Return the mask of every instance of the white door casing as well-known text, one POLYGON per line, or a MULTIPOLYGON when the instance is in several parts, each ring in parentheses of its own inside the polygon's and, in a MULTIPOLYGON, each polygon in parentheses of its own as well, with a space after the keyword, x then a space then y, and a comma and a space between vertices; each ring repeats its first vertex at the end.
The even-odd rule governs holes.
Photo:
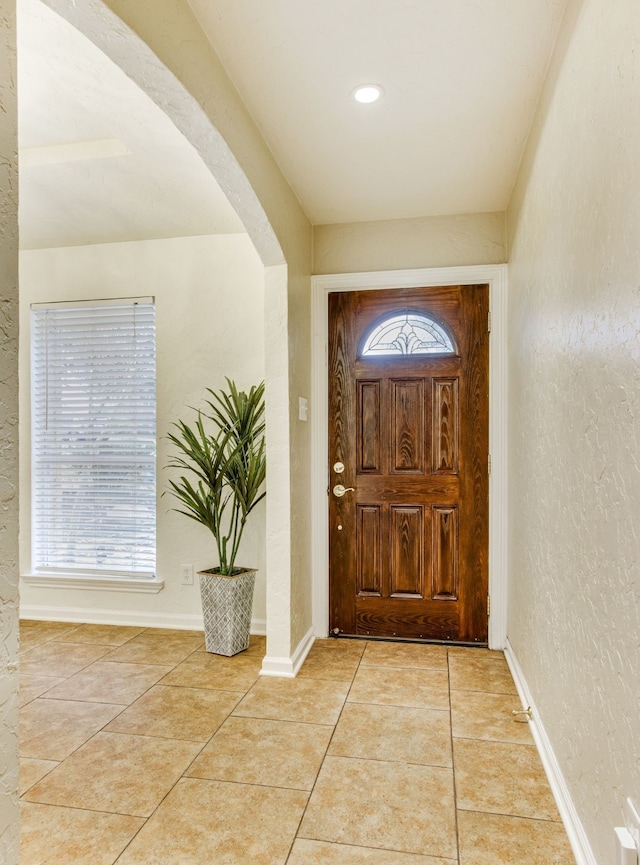
POLYGON ((328 323, 328 296, 330 292, 403 288, 426 286, 488 283, 490 287, 490 313, 491 325, 489 371, 489 433, 491 464, 489 483, 489 592, 491 600, 491 613, 489 621, 489 648, 502 650, 506 644, 507 628, 507 348, 507 265, 474 266, 335 274, 312 277, 312 388, 311 409, 312 431, 312 461, 311 484, 312 507, 313 626, 315 637, 322 638, 328 635, 329 612, 327 480, 328 476, 328 394, 327 371, 328 323))

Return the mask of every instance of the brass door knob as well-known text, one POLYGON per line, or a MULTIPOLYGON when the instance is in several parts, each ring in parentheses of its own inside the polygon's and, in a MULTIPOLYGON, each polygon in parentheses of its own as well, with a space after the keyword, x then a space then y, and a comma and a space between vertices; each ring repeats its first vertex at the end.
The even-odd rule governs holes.
POLYGON ((346 489, 342 484, 338 484, 333 487, 333 494, 337 497, 342 497, 346 493, 350 491, 354 491, 355 488, 350 487, 346 489))

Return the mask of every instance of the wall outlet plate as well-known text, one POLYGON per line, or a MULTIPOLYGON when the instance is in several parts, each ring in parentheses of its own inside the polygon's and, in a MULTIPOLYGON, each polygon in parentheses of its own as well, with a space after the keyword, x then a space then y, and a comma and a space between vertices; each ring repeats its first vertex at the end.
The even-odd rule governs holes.
POLYGON ((640 810, 634 801, 629 796, 625 801, 623 809, 624 819, 625 825, 633 839, 637 852, 640 853, 640 810))
POLYGON ((181 583, 184 585, 194 585, 194 568, 193 564, 180 564, 180 573, 181 583))

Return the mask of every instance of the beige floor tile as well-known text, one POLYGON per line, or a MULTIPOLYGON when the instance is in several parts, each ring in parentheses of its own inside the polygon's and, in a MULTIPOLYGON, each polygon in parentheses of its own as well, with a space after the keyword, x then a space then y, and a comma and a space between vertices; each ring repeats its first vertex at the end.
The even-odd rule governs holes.
POLYGON ((377 667, 361 665, 356 675, 348 698, 350 702, 368 703, 447 710, 449 706, 448 689, 448 675, 446 670, 407 669, 384 667, 377 667))
POLYGON ((229 717, 187 771, 188 776, 208 779, 297 789, 311 791, 333 732, 333 727, 309 724, 238 717, 229 717))
POLYGON ((57 641, 50 641, 26 652, 21 656, 20 663, 21 674, 38 675, 64 678, 69 677, 82 670, 109 652, 109 647, 99 645, 62 643, 57 641))
POLYGON ((106 727, 107 731, 198 741, 203 743, 209 740, 233 709, 241 697, 240 693, 200 689, 180 688, 161 685, 155 685, 106 727))
POLYGON ((76 623, 63 622, 55 621, 21 618, 19 624, 20 630, 60 630, 65 628, 68 629, 77 627, 76 623))
POLYGON ((343 709, 328 752, 333 756, 352 757, 404 762, 446 767, 452 767, 450 718, 448 711, 352 703, 348 702, 343 709))
POLYGON ((111 865, 144 822, 139 818, 59 807, 26 803, 21 804, 21 862, 25 865, 111 865))
POLYGON ((460 854, 460 865, 512 865, 519 862, 528 865, 576 865, 563 825, 559 823, 497 815, 461 811, 458 815, 460 854))
POLYGON ((73 630, 57 636, 56 640, 61 642, 88 643, 111 646, 120 646, 145 630, 141 627, 123 626, 99 624, 81 624, 73 630))
POLYGON ((162 684, 175 686, 235 691, 244 693, 249 690, 259 677, 262 659, 255 656, 246 657, 244 653, 228 658, 204 652, 197 651, 180 664, 163 679, 162 684))
POLYGON ((253 786, 187 778, 177 784, 118 861, 117 865, 150 865, 154 863, 174 863, 183 865, 284 865, 308 796, 305 792, 271 787, 253 786))
POLYGON ((449 859, 397 852, 393 851, 343 845, 304 839, 296 839, 291 854, 286 865, 383 865, 457 865, 457 859, 449 859))
POLYGON ((259 656, 260 662, 266 653, 266 635, 251 635, 249 647, 240 654, 245 657, 254 657, 259 656))
POLYGON ((454 754, 457 804, 459 809, 559 821, 560 817, 535 746, 478 740, 456 739, 454 743, 454 754))
POLYGON ((46 698, 76 700, 127 705, 137 699, 171 670, 171 666, 117 663, 100 661, 68 679, 48 692, 46 698))
POLYGON ((59 763, 55 761, 26 758, 20 758, 19 774, 20 776, 20 795, 22 795, 55 768, 59 763))
POLYGON ((359 846, 373 847, 454 859, 457 853, 452 771, 444 768, 327 756, 323 764, 298 834, 302 838, 359 846))
POLYGON ((64 681, 64 678, 60 677, 43 676, 35 674, 28 674, 20 671, 20 706, 23 706, 44 694, 56 685, 64 681))
POLYGON ((480 657, 499 659, 504 657, 504 652, 497 650, 491 650, 485 647, 473 645, 471 646, 447 646, 448 654, 450 657, 454 655, 467 656, 471 654, 480 657))
POLYGON ((170 635, 157 635, 145 632, 131 639, 108 654, 104 659, 113 662, 118 662, 169 665, 170 666, 179 664, 200 648, 203 638, 193 635, 182 636, 181 632, 174 632, 170 635))
POLYGON ((22 655, 32 649, 45 644, 53 640, 58 632, 48 632, 33 628, 24 629, 20 628, 19 647, 22 655))
POLYGON ((20 711, 20 756, 49 760, 62 761, 122 712, 125 706, 101 703, 44 699, 40 698, 30 703, 20 711))
POLYGON ((136 816, 148 817, 184 772, 202 746, 192 742, 103 732, 96 735, 32 788, 25 796, 27 801, 136 816))
POLYGON ((514 695, 502 695, 468 691, 451 691, 452 728, 454 737, 482 739, 527 744, 533 744, 533 740, 527 723, 515 721, 511 710, 521 708, 519 698, 514 695))
POLYGON ((380 642, 372 642, 368 643, 362 659, 362 665, 447 670, 447 646, 406 643, 380 642))
POLYGON ((449 658, 450 686, 452 690, 467 690, 509 694, 517 693, 508 665, 502 656, 494 657, 476 654, 473 649, 467 654, 451 654, 449 658))
POLYGON ((234 715, 239 716, 317 724, 336 724, 348 692, 348 683, 303 678, 289 679, 264 677, 256 682, 234 711, 234 715))
POLYGON ((340 681, 351 683, 354 677, 360 662, 360 656, 353 652, 343 652, 314 644, 298 674, 301 677, 340 681))
POLYGON ((327 649, 341 653, 345 655, 362 657, 363 654, 368 644, 366 640, 362 639, 330 638, 321 638, 314 641, 314 646, 327 649))
POLYGON ((20 620, 20 650, 22 652, 43 644, 65 633, 73 630, 78 627, 75 623, 47 622, 42 622, 31 620, 20 620))

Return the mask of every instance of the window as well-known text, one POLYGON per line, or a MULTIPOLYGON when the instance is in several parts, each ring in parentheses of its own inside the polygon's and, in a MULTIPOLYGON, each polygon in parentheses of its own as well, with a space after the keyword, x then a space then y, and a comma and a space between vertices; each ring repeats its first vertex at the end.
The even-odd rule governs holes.
POLYGON ((456 354, 453 341, 442 325, 422 313, 406 311, 400 314, 394 313, 385 319, 374 328, 366 339, 360 356, 376 356, 428 354, 456 354))
POLYGON ((39 572, 152 579, 155 572, 156 498, 155 310, 152 298, 78 303, 38 304, 32 307, 32 526, 33 568, 39 572))

